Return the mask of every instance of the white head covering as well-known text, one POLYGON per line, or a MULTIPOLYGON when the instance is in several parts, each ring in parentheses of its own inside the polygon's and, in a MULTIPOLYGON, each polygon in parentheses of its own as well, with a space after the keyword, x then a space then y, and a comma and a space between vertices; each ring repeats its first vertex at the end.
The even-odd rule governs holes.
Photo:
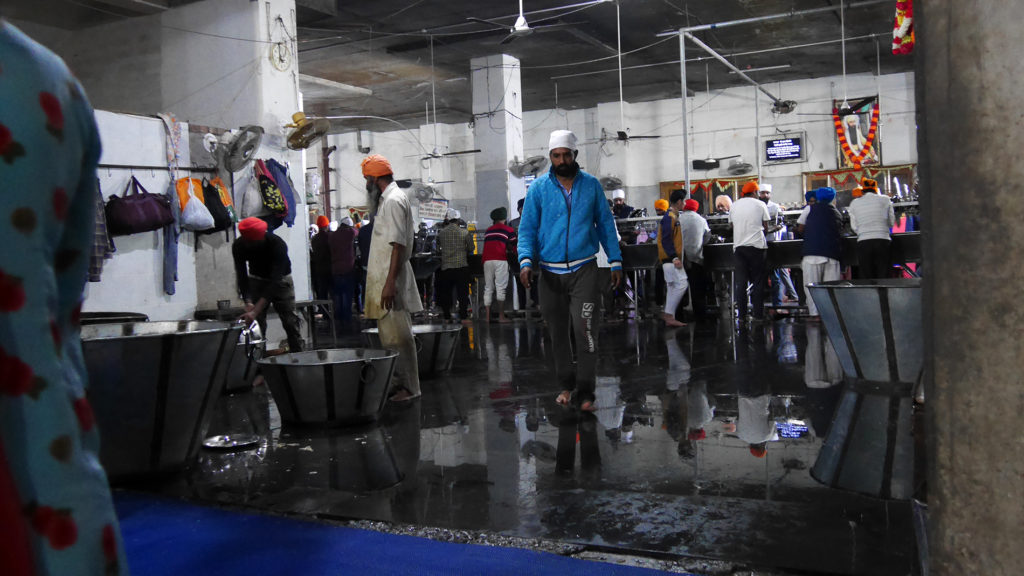
POLYGON ((770 184, 762 183, 758 186, 760 191, 765 191, 771 193, 772 191, 772 185, 770 184))
POLYGON ((349 226, 353 226, 353 221, 351 217, 345 216, 347 217, 343 217, 340 221, 340 224, 343 224, 349 226))
POLYGON ((447 211, 447 215, 446 216, 448 220, 452 220, 460 218, 460 213, 458 210, 451 208, 450 207, 447 211))
POLYGON ((616 189, 612 191, 612 199, 622 199, 624 200, 626 196, 625 191, 621 189, 616 189))
POLYGON ((567 148, 573 151, 577 151, 577 137, 571 130, 556 130, 551 132, 549 140, 549 152, 557 148, 567 148))

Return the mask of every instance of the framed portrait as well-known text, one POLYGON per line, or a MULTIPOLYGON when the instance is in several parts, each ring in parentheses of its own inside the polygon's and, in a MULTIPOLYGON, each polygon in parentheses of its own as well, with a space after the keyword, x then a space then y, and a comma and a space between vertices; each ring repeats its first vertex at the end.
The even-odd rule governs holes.
POLYGON ((844 102, 840 100, 833 100, 833 117, 835 128, 835 139, 837 155, 837 169, 853 168, 858 169, 864 166, 881 166, 881 145, 878 128, 879 109, 877 96, 846 100, 849 104, 849 112, 843 109, 844 102))

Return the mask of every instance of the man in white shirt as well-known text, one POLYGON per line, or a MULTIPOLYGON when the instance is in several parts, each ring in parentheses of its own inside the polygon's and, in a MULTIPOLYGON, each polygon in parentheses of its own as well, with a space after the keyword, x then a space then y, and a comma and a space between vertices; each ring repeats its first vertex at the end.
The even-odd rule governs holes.
POLYGON ((679 215, 679 224, 682 231, 683 245, 685 255, 684 264, 688 277, 694 316, 699 319, 708 316, 706 294, 713 289, 710 275, 703 266, 703 248, 710 240, 712 235, 707 221, 699 212, 700 205, 697 200, 690 198, 685 201, 683 210, 679 215))
POLYGON ((764 286, 766 277, 767 257, 767 248, 766 235, 770 218, 767 206, 758 199, 759 186, 756 181, 749 181, 742 188, 742 198, 733 203, 729 215, 729 220, 733 227, 733 243, 735 270, 734 302, 737 308, 740 319, 745 319, 747 312, 747 285, 752 283, 753 321, 758 322, 764 321, 764 286))
POLYGON ((858 236, 857 248, 858 278, 863 279, 885 278, 889 276, 891 265, 890 249, 891 243, 890 230, 895 223, 894 208, 889 197, 879 194, 876 181, 871 179, 862 180, 863 195, 859 198, 854 199, 847 208, 852 229, 858 236))

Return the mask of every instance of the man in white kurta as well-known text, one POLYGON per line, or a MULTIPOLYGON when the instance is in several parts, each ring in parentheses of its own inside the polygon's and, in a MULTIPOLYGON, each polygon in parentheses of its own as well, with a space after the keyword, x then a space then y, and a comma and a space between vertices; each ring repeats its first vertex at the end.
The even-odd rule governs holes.
POLYGON ((413 245, 415 226, 408 197, 395 183, 390 164, 382 155, 371 155, 362 161, 362 171, 366 180, 370 203, 377 206, 370 246, 366 286, 365 314, 367 318, 377 320, 382 345, 399 351, 396 391, 389 399, 398 402, 407 401, 420 396, 417 356, 410 315, 423 309, 416 287, 414 275, 410 260, 413 245))

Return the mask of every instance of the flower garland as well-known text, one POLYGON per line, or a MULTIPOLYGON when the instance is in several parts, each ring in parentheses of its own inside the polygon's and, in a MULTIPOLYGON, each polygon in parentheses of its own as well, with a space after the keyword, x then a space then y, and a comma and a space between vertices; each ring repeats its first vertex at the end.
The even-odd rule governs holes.
POLYGON ((872 107, 872 113, 870 127, 869 131, 865 138, 865 142, 855 156, 852 149, 847 140, 844 127, 840 118, 838 108, 833 108, 833 116, 834 124, 841 148, 845 157, 853 164, 854 169, 860 170, 862 166, 861 163, 871 146, 876 136, 879 118, 879 106, 877 100, 872 107))

